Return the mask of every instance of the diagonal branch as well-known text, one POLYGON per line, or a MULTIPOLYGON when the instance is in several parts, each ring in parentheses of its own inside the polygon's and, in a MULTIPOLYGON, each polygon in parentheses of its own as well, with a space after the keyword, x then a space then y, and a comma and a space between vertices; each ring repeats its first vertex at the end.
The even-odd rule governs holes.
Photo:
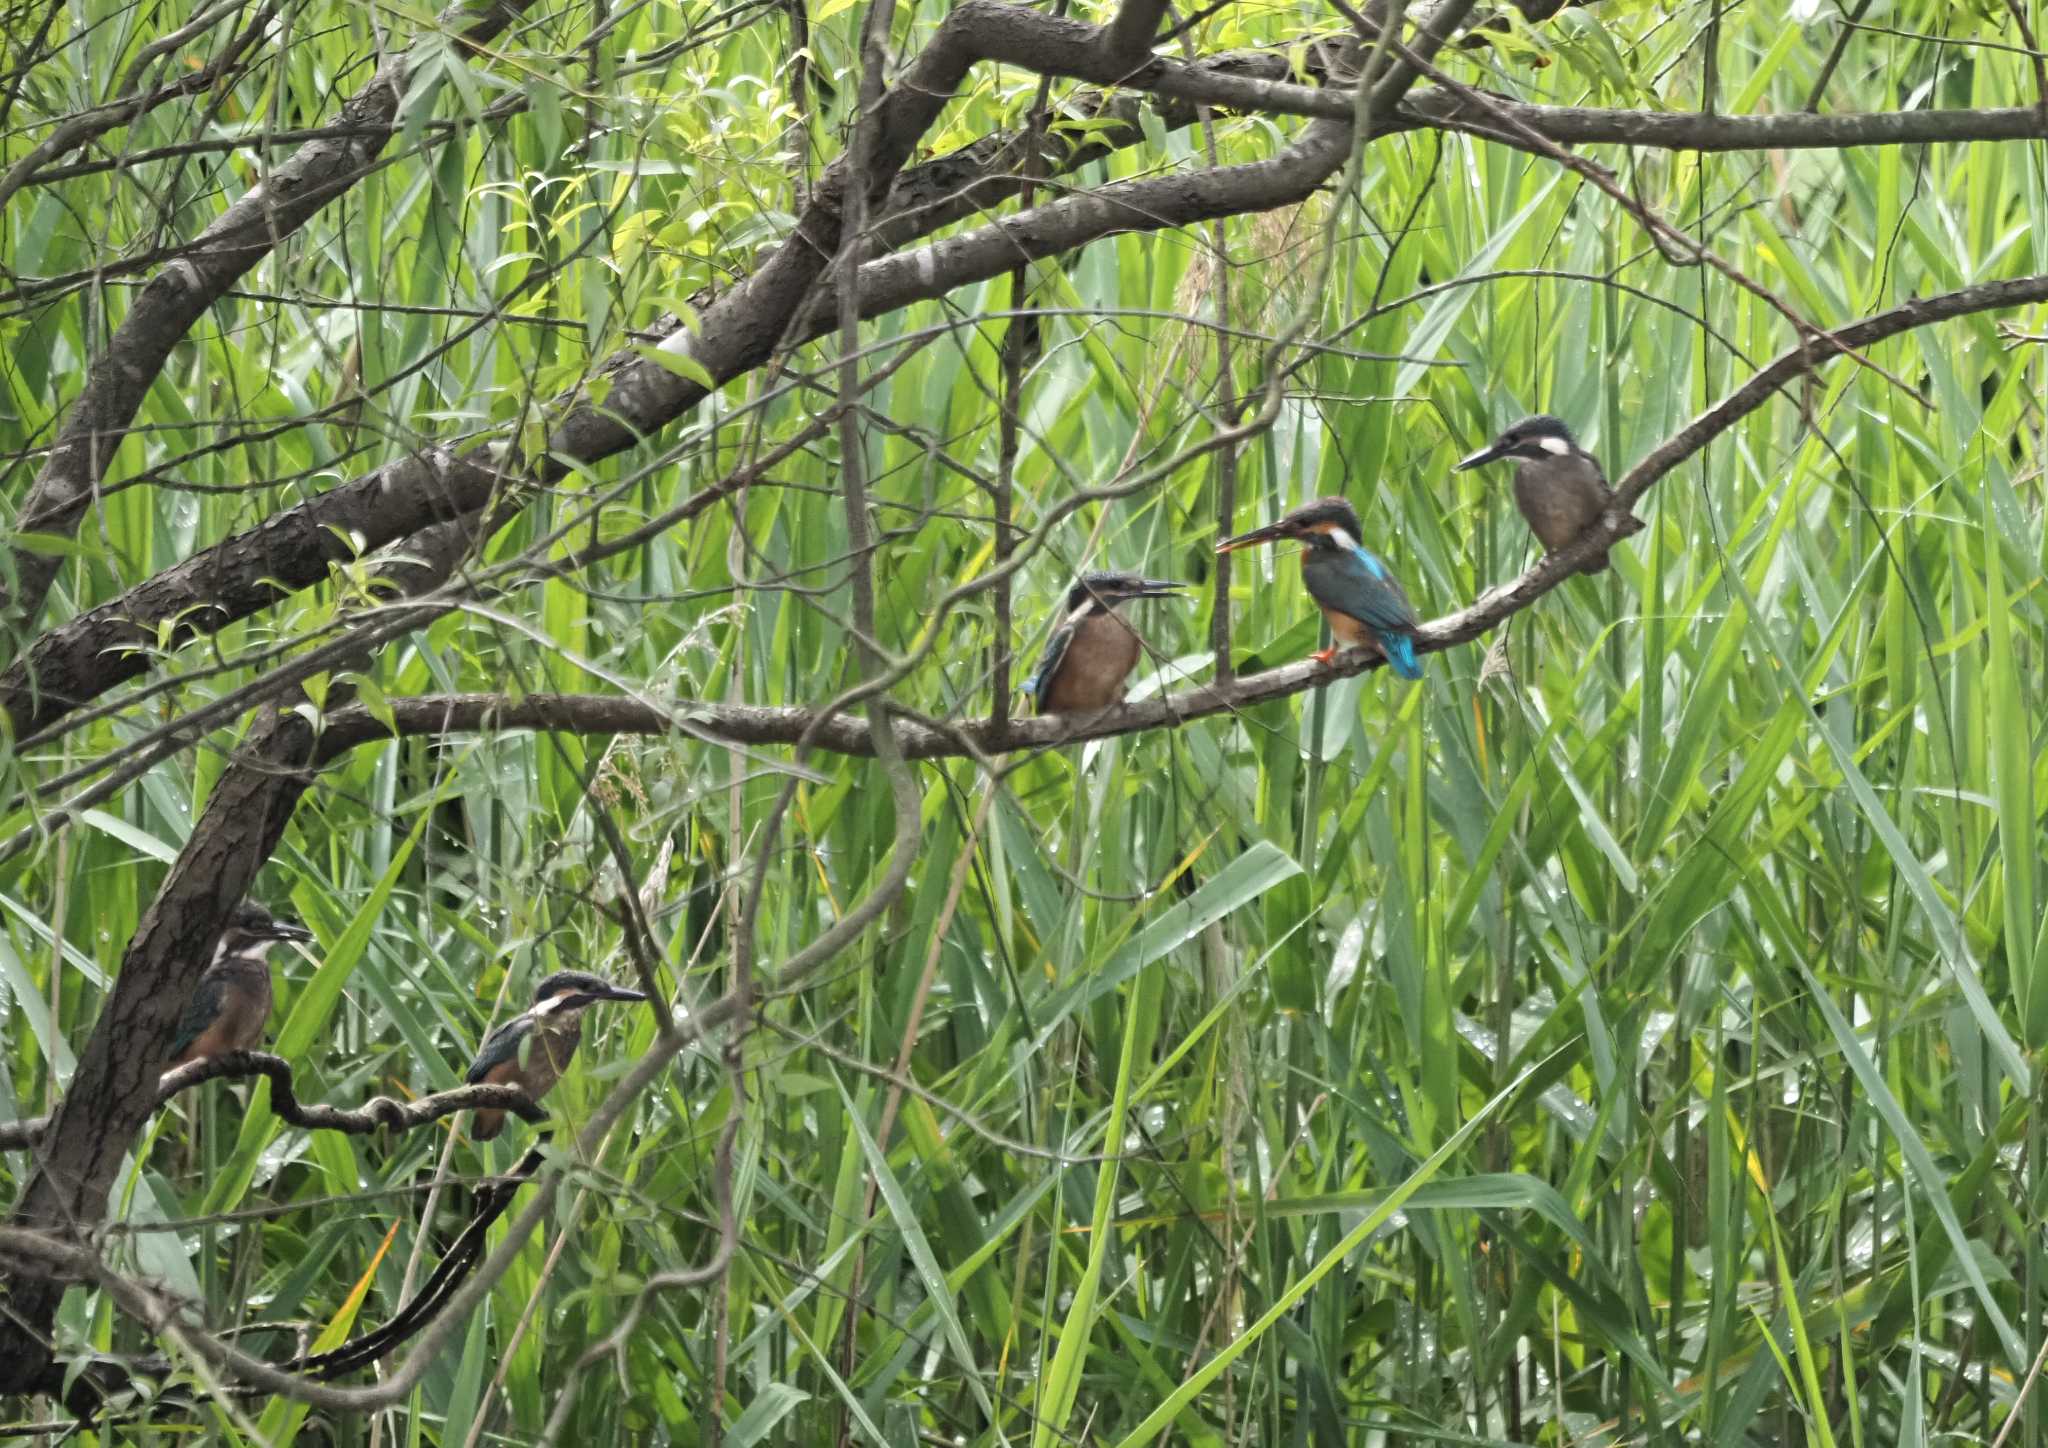
MULTIPOLYGON (((142 402, 173 350, 199 318, 278 244, 359 179, 395 131, 412 55, 409 50, 389 58, 341 110, 347 137, 312 140, 241 196, 144 286, 98 356, 12 526, 17 533, 68 536, 74 533, 142 402)), ((16 643, 4 652, 15 655, 32 630, 64 558, 61 550, 12 546, 13 590, 0 583, 0 629, 14 633, 16 643)), ((465 42, 479 45, 500 33, 528 0, 494 0, 462 31, 465 42)), ((457 9, 450 23, 468 13, 457 9)))

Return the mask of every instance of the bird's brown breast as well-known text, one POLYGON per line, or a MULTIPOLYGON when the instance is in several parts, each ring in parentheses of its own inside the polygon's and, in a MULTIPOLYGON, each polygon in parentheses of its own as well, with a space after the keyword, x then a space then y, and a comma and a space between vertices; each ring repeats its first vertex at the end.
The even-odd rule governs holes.
POLYGON ((1123 699, 1127 677, 1141 654, 1140 640, 1130 626, 1113 610, 1085 617, 1077 626, 1041 707, 1047 712, 1072 712, 1102 709, 1123 699))
POLYGON ((543 1021, 536 1026, 522 1053, 523 1058, 514 1079, 536 1103, 553 1087, 565 1071, 580 1042, 581 1023, 574 1015, 561 1020, 543 1021))
POLYGON ((272 1006, 272 993, 268 966, 260 962, 238 961, 209 969, 210 980, 203 976, 200 989, 215 988, 219 991, 219 1010, 199 1036, 172 1062, 174 1066, 235 1051, 261 1048, 272 1006))

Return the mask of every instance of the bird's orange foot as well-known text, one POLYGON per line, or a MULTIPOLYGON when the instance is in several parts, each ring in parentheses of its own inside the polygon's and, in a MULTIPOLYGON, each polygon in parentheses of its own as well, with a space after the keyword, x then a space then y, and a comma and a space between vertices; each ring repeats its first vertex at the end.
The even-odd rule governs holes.
POLYGON ((1310 657, 1320 664, 1329 665, 1339 651, 1338 647, 1334 645, 1328 648, 1312 653, 1310 657))

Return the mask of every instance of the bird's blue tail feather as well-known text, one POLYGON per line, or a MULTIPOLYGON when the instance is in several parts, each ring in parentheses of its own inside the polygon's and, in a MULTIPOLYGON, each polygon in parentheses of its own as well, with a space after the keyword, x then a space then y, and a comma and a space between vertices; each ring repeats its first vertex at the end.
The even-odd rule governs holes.
POLYGON ((1402 678, 1410 680, 1420 680, 1423 676, 1423 669, 1416 654, 1413 639, 1404 634, 1381 635, 1382 649, 1393 671, 1402 678))

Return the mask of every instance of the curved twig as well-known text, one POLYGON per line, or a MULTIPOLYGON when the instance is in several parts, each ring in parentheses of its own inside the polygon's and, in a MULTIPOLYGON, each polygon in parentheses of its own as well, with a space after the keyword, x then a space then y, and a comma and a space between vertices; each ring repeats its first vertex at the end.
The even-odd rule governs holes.
POLYGON ((302 1356, 278 1365, 280 1371, 299 1372, 322 1382, 366 1366, 385 1356, 417 1334, 440 1313, 481 1258, 486 1232, 510 1204, 518 1189, 529 1182, 544 1160, 543 1150, 535 1146, 507 1174, 479 1188, 471 1219, 422 1287, 383 1326, 328 1352, 302 1356))
MULTIPOLYGON (((482 1257, 486 1233, 510 1204, 519 1188, 529 1183, 545 1159, 542 1149, 534 1146, 508 1173, 479 1185, 471 1217, 425 1284, 384 1325, 327 1352, 300 1356, 276 1365, 274 1371, 299 1373, 321 1383, 366 1366, 390 1354, 426 1327, 444 1308, 482 1257)), ((109 1289, 131 1313, 142 1309, 169 1319, 178 1310, 158 1292, 119 1276, 92 1249, 29 1231, 0 1228, 0 1251, 16 1255, 31 1270, 57 1281, 90 1282, 109 1289)), ((110 1362, 93 1363, 91 1372, 67 1386, 61 1369, 35 1389, 60 1397, 81 1414, 94 1413, 105 1399, 125 1389, 133 1372, 160 1376, 171 1370, 169 1359, 151 1358, 123 1369, 110 1362)), ((186 1086, 213 1076, 192 1071, 186 1086)), ((255 1053, 237 1053, 264 1061, 278 1060, 255 1053)), ((247 1394, 264 1390, 242 1386, 237 1391, 247 1394)))

